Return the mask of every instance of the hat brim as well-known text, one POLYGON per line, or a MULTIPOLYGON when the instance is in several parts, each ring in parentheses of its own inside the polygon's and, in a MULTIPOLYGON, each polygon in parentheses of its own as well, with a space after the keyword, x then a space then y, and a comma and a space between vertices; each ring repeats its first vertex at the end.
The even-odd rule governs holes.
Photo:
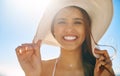
MULTIPOLYGON (((112 0, 54 0, 54 2, 51 2, 48 6, 48 7, 45 11, 39 23, 37 31, 35 36, 33 40, 35 42, 39 41, 37 40, 42 40, 43 42, 43 43, 51 45, 60 46, 60 45, 56 40, 51 33, 51 25, 54 18, 58 11, 65 7, 72 6, 76 6, 84 9, 89 15, 92 21, 92 25, 91 23, 92 29, 91 27, 92 31, 92 34, 95 41, 98 42, 100 39, 102 37, 109 26, 112 19, 113 13, 113 7, 112 0)), ((92 41, 92 50, 94 49, 95 45, 93 41, 94 40, 90 40, 92 41)), ((94 52, 92 53, 96 56, 94 53, 94 52)))

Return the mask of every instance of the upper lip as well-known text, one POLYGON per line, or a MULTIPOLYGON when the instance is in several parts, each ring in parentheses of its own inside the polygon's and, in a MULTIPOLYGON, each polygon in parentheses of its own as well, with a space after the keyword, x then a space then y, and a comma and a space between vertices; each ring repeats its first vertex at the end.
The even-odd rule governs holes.
POLYGON ((74 36, 78 37, 78 35, 74 34, 65 34, 67 35, 63 35, 63 37, 66 36, 74 36))

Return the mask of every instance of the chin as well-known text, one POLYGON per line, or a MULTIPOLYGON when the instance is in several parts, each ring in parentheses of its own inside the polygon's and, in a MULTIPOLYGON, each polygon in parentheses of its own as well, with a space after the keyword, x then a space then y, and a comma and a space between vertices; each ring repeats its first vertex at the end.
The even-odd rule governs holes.
POLYGON ((80 50, 80 46, 76 47, 78 46, 72 46, 74 45, 70 46, 62 46, 62 48, 69 51, 74 51, 72 50, 76 51, 74 50, 80 50))

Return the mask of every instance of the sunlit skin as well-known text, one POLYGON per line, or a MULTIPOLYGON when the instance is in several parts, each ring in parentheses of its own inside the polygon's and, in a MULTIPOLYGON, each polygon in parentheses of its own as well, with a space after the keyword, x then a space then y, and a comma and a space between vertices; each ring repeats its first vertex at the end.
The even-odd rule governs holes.
POLYGON ((82 44, 85 38, 85 24, 84 19, 81 12, 78 12, 80 11, 75 9, 69 8, 65 9, 63 9, 63 10, 59 12, 55 18, 54 25, 54 33, 55 37, 59 43, 60 43, 62 47, 60 48, 64 49, 69 50, 76 50, 74 49, 79 50, 80 50, 82 44), (76 38, 72 40, 68 40, 66 39, 65 41, 64 37, 74 37, 72 38, 76 37, 76 38))
MULTIPOLYGON (((84 74, 84 70, 82 60, 82 51, 81 46, 83 42, 85 39, 85 20, 81 12, 77 8, 69 7, 68 7, 61 10, 60 11, 55 17, 55 19, 53 25, 53 34, 55 38, 61 45, 61 53, 59 58, 58 61, 56 68, 55 76, 85 76, 84 74)), ((39 49, 41 45, 41 40, 40 40, 36 43, 30 43, 21 45, 16 48, 16 53, 21 66, 24 71, 26 76, 52 76, 52 74, 54 66, 56 59, 51 60, 47 61, 42 61, 41 58, 40 49, 39 49)), ((101 71, 100 67, 102 66, 100 65, 104 65, 112 72, 113 72, 112 68, 112 64, 106 64, 103 60, 110 62, 110 59, 108 54, 106 50, 100 51, 97 49, 95 49, 95 53, 100 55, 100 58, 96 59, 96 64, 94 70, 94 76, 110 76, 110 73, 108 72, 104 69, 101 71)))

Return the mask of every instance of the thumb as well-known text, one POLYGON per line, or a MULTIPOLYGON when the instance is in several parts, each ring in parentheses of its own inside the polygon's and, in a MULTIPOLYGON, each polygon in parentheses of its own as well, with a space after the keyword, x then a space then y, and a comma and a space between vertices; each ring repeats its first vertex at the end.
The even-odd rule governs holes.
POLYGON ((40 49, 42 40, 39 40, 35 43, 34 44, 35 54, 38 56, 40 56, 40 49))
POLYGON ((42 40, 38 40, 36 44, 36 45, 40 48, 42 40))

